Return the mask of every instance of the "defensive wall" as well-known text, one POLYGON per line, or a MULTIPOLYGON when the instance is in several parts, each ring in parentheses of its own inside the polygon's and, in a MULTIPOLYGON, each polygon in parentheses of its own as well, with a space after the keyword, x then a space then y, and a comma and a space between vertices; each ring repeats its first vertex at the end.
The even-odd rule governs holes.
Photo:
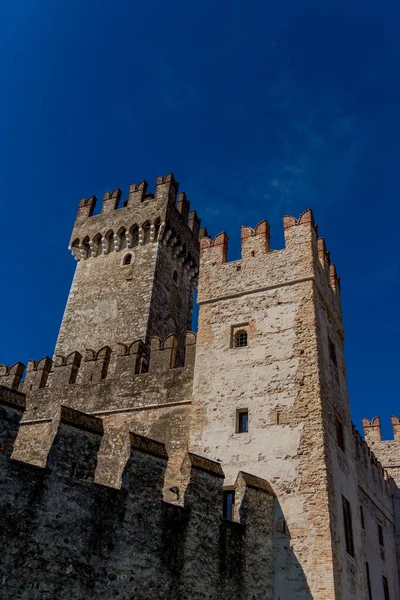
POLYGON ((221 520, 223 472, 219 464, 189 453, 183 465, 188 481, 182 506, 165 503, 162 499, 163 483, 168 457, 164 444, 132 433, 130 437, 130 453, 124 469, 120 490, 93 483, 103 429, 101 419, 62 406, 52 423, 54 438, 44 468, 16 460, 10 456, 24 409, 24 394, 0 387, 0 598, 36 599, 107 600, 116 597, 122 600, 170 599, 213 600, 229 598, 269 600, 273 598, 273 553, 272 530, 274 495, 265 481, 244 473, 238 475, 236 489, 240 504, 237 522, 221 520))

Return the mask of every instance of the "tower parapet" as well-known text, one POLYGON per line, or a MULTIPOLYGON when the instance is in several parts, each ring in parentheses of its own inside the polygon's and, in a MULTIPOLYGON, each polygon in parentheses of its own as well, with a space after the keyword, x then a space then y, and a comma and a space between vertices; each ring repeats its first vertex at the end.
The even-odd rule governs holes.
POLYGON ((232 294, 239 294, 241 290, 270 288, 306 278, 314 279, 317 285, 321 285, 321 291, 329 296, 330 300, 340 315, 340 281, 335 267, 330 261, 330 254, 323 239, 318 237, 318 230, 312 211, 308 209, 302 213, 298 219, 288 215, 283 218, 285 241, 285 248, 281 250, 270 250, 270 227, 267 221, 260 222, 254 229, 248 226, 241 227, 242 260, 227 261, 229 236, 223 231, 212 240, 205 229, 200 232, 201 269, 204 276, 202 280, 208 282, 204 288, 200 279, 199 298, 200 303, 214 296, 218 298, 221 294, 218 290, 224 290, 224 295, 228 297, 232 294), (213 275, 220 264, 219 277, 213 275), (256 279, 254 265, 258 266, 256 279))
POLYGON ((156 193, 148 193, 146 181, 130 186, 127 200, 121 203, 122 194, 120 188, 105 193, 100 214, 94 214, 95 197, 81 200, 69 247, 78 264, 56 346, 55 354, 65 356, 75 351, 83 355, 87 347, 115 346, 127 332, 130 339, 143 339, 143 356, 148 360, 151 336, 163 338, 174 334, 178 338, 177 361, 182 364, 185 333, 191 322, 194 291, 197 285, 200 220, 195 211, 190 211, 190 203, 185 193, 178 194, 179 184, 171 173, 164 177, 156 177, 156 193))

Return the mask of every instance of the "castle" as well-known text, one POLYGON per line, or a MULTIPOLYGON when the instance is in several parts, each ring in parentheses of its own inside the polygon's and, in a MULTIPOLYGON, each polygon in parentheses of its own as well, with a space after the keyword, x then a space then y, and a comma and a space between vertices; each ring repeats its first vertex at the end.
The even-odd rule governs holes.
POLYGON ((400 421, 393 416, 394 440, 382 442, 379 419, 364 420, 365 442, 352 425, 347 391, 339 278, 309 209, 298 218, 284 216, 285 248, 270 250, 268 221, 241 228, 242 260, 227 261, 228 239, 224 232, 211 240, 172 174, 157 178, 155 193, 148 193, 146 182, 130 186, 128 198, 121 203, 121 190, 105 194, 100 214, 94 214, 96 198, 81 199, 69 249, 78 263, 53 356, 10 366, 0 365, 0 598, 6 600, 112 600, 400 600, 397 552, 399 543, 400 421), (194 295, 198 286, 199 333, 190 332, 194 295))

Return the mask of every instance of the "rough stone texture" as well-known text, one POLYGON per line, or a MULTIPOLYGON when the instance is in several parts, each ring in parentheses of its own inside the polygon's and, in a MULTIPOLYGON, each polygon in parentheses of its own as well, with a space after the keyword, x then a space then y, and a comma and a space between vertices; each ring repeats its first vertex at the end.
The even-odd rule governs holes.
MULTIPOLYGON (((298 221, 290 217, 284 219, 286 247, 280 251, 268 251, 268 226, 242 232, 242 261, 226 262, 228 238, 223 233, 213 240, 202 238, 198 303, 200 307, 194 386, 193 418, 191 424, 190 448, 198 453, 221 460, 229 484, 235 480, 238 470, 248 471, 268 481, 276 494, 275 523, 275 598, 367 599, 365 564, 368 555, 365 537, 360 533, 358 508, 361 494, 376 504, 388 532, 394 523, 390 492, 381 470, 374 475, 361 468, 349 412, 342 345, 343 337, 338 278, 322 240, 318 238, 311 211, 305 211, 298 221), (355 558, 349 556, 345 549, 342 507, 342 494, 351 502, 355 550, 355 558), (245 433, 236 433, 236 412, 248 408, 250 429, 245 433), (244 328, 248 335, 248 347, 234 348, 233 333, 244 328), (341 419, 345 440, 345 453, 338 448, 336 420, 341 419), (335 365, 330 355, 331 344, 335 347, 335 365)), ((373 563, 370 568, 373 588, 383 594, 382 574, 386 575, 394 595, 398 598, 399 588, 392 536, 384 565, 373 563)), ((375 543, 368 551, 378 551, 375 543)))
POLYGON ((298 218, 284 217, 285 249, 270 250, 268 222, 241 229, 242 260, 227 263, 228 238, 224 232, 211 241, 183 193, 176 198, 178 185, 172 174, 157 179, 155 195, 147 194, 145 182, 130 187, 129 196, 120 208, 120 190, 105 194, 101 214, 93 215, 95 199, 81 200, 70 246, 78 264, 53 357, 29 362, 23 382, 24 364, 0 365, 0 419, 0 502, 1 598, 113 598, 140 599, 367 600, 366 561, 369 565, 373 599, 383 598, 382 575, 388 578, 391 599, 400 599, 396 544, 400 549, 400 421, 393 417, 395 441, 381 442, 379 420, 364 421, 366 444, 351 424, 345 367, 339 278, 309 209, 298 218), (346 551, 342 497, 350 502, 355 556, 346 551), (200 254, 198 337, 189 331, 200 254), (223 487, 236 492, 232 521, 222 521, 223 487), (238 434, 238 411, 248 410, 249 430, 238 434), (247 332, 247 346, 235 347, 236 332, 247 332), (383 529, 384 549, 379 546, 378 525, 383 529))
MULTIPOLYGON (((221 520, 221 502, 223 474, 219 465, 198 457, 190 459, 189 482, 182 507, 164 503, 162 499, 163 482, 168 457, 164 444, 133 434, 130 438, 130 453, 123 473, 121 490, 92 483, 102 432, 102 421, 63 406, 55 423, 55 435, 45 469, 12 459, 7 453, 0 454, 0 598, 36 599, 107 600, 116 597, 126 600, 166 599, 170 600, 199 599, 222 600, 228 597, 246 600, 252 598, 273 598, 269 573, 273 572, 272 527, 273 497, 263 481, 259 492, 241 480, 243 523, 235 524, 221 520), (247 581, 257 583, 246 586, 247 581)), ((20 395, 0 392, 0 442, 12 443, 22 411, 20 395)))
POLYGON ((96 353, 105 346, 113 348, 118 344, 129 344, 138 339, 144 340, 146 350, 151 336, 165 337, 176 333, 182 346, 185 333, 190 326, 194 287, 193 279, 198 269, 198 247, 197 238, 199 222, 193 215, 188 225, 188 210, 183 210, 182 202, 175 206, 176 193, 179 185, 171 174, 164 178, 158 178, 155 196, 145 193, 146 183, 142 188, 143 194, 131 192, 127 201, 118 209, 120 193, 117 189, 111 210, 106 193, 101 214, 89 217, 80 207, 71 239, 71 248, 78 262, 55 350, 55 355, 67 356, 74 351, 84 352, 90 348, 96 353), (124 266, 124 260, 127 254, 131 255, 131 263, 124 266), (177 280, 172 279, 175 272, 177 280))

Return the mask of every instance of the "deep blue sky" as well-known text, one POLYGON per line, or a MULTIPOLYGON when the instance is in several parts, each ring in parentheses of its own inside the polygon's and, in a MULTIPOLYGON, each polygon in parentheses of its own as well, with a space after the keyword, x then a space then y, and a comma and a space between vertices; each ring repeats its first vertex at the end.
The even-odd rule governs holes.
POLYGON ((1 94, 0 99, 1 128, 0 169, 2 224, 0 362, 11 364, 52 353, 75 263, 66 250, 79 199, 120 187, 126 195, 129 183, 147 179, 153 190, 155 177, 173 171, 213 236, 224 228, 230 237, 230 258, 238 257, 240 224, 254 225, 265 217, 271 223, 273 247, 282 247, 282 214, 298 215, 310 205, 342 278, 342 296, 346 333, 346 350, 353 419, 359 428, 361 416, 382 415, 387 431, 390 414, 398 414, 400 260, 398 246, 398 152, 400 133, 400 38, 398 34, 400 5, 396 0, 383 3, 340 0, 204 0, 200 3, 178 0, 11 0, 0 7, 1 94))

